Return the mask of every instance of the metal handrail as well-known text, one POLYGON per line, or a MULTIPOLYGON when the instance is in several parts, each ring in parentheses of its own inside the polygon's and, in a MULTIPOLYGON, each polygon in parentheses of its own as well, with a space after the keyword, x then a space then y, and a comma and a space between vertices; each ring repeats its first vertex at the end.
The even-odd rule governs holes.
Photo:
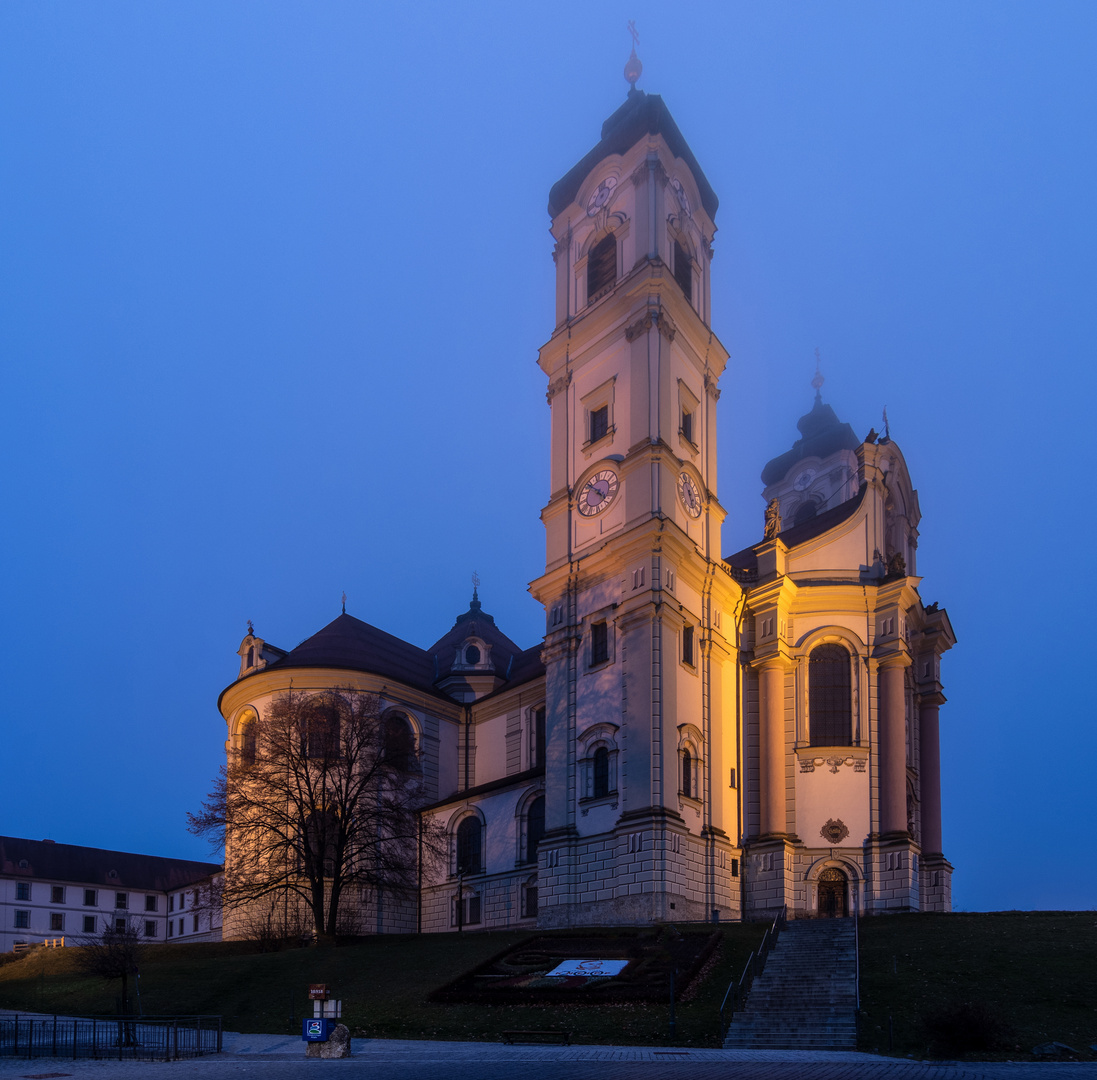
POLYGON ((721 1040, 725 1039, 728 1028, 736 1010, 740 1009, 745 1001, 754 978, 762 974, 769 954, 776 945, 779 934, 787 922, 787 905, 783 905, 764 934, 758 949, 750 954, 738 982, 732 979, 721 1003, 719 1018, 721 1040), (731 1008, 727 1015, 727 1023, 725 1026, 725 1015, 727 1000, 735 989, 731 1008))

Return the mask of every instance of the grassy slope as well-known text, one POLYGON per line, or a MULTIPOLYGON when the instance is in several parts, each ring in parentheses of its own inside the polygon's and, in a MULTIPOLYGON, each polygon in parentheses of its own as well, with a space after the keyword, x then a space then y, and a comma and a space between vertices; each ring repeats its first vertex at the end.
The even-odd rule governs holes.
MULTIPOLYGON (((372 938, 349 946, 296 949, 264 954, 250 952, 246 943, 151 946, 141 967, 142 1004, 144 1013, 221 1013, 227 1030, 299 1033, 301 1016, 312 1013, 306 994, 310 982, 326 982, 344 1000, 345 1018, 353 1031, 376 1037, 454 1039, 497 1039, 504 1029, 567 1028, 578 1043, 658 1044, 667 1040, 668 1007, 664 1005, 577 1007, 492 1007, 427 1003, 427 993, 529 935, 496 932, 372 938)), ((82 975, 75 968, 73 950, 38 950, 0 968, 0 1007, 52 1012, 95 1013, 112 1011, 118 986, 82 975)), ((719 1004, 733 972, 737 974, 764 931, 760 924, 724 926, 724 942, 714 966, 691 999, 678 1005, 678 1042, 684 1045, 716 1045, 719 1004)))
POLYGON ((921 1017, 934 1009, 957 1002, 983 1003, 1012 1030, 1012 1036, 1000 1054, 976 1054, 980 1057, 1026 1058, 1034 1045, 1051 1040, 1061 1041, 1090 1056, 1086 1048, 1097 1041, 1097 912, 1006 912, 985 914, 915 914, 863 919, 860 924, 862 988, 861 1049, 888 1051, 888 1015, 893 1017, 894 1053, 921 1056, 927 1052, 927 1040, 921 1029, 921 1017))

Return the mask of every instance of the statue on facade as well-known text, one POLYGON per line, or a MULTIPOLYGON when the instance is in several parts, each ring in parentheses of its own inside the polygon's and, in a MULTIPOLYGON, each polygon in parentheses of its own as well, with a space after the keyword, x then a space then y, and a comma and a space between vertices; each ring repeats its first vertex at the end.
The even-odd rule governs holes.
POLYGON ((778 499, 774 498, 768 503, 765 513, 764 540, 768 540, 775 539, 781 530, 780 504, 778 499))

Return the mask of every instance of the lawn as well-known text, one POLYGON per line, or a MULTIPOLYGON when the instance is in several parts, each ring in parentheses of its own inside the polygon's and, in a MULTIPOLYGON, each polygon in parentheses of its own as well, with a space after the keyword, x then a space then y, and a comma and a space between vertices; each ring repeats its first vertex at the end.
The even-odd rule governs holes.
POLYGON ((972 1037, 985 1027, 998 1047, 968 1051, 969 1057, 1027 1059, 1036 1044, 1057 1040, 1079 1050, 1084 1061, 1093 1056, 1087 1047, 1097 1042, 1097 912, 1031 912, 915 914, 863 918, 860 923, 862 1007, 860 1049, 888 1052, 888 1018, 892 1020, 893 1054, 923 1056, 931 1049, 931 1035, 925 1029, 925 1018, 940 1010, 960 1017, 972 1037))
MULTIPOLYGON (((529 937, 528 933, 490 932, 366 938, 347 945, 290 949, 262 954, 243 942, 150 946, 141 965, 140 994, 144 1014, 221 1013, 226 1029, 246 1032, 299 1033, 302 1016, 312 1012, 307 995, 309 983, 326 982, 344 1003, 344 1018, 355 1034, 384 1038, 497 1040, 505 1029, 567 1029, 575 1042, 656 1045, 668 1042, 669 1002, 586 1005, 479 1005, 428 1002, 429 993, 529 937)), ((0 1007, 62 1013, 105 1013, 113 1011, 119 986, 78 972, 73 949, 40 949, 0 966, 0 1007)), ((678 1004, 676 1045, 717 1046, 719 1005, 733 973, 737 975, 765 929, 761 924, 725 925, 719 950, 678 1004)))

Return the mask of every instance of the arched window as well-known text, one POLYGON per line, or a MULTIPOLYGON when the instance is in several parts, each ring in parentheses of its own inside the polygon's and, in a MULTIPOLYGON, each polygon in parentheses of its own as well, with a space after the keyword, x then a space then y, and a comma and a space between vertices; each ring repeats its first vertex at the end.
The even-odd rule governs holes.
POLYGON ((255 763, 257 748, 257 725, 254 716, 249 716, 243 720, 240 730, 240 759, 242 764, 251 765, 255 763))
POLYGON ((681 785, 680 790, 681 794, 687 797, 694 797, 693 786, 692 782, 693 778, 692 773, 693 760, 689 748, 682 749, 681 762, 681 785))
POLYGON ((338 754, 340 742, 340 723, 338 711, 331 703, 321 701, 314 704, 309 708, 305 718, 304 745, 305 756, 310 759, 321 759, 330 758, 338 754))
POLYGON ((529 806, 526 818, 526 862, 536 862, 538 848, 545 831, 545 800, 543 796, 539 796, 529 806))
POLYGON ((470 816, 463 819, 458 826, 456 833, 456 873, 461 874, 474 874, 482 872, 482 826, 478 817, 470 816))
POLYGON ((808 660, 809 720, 810 746, 843 746, 852 744, 852 682, 850 653, 840 644, 823 644, 812 650, 808 660))
POLYGON ((609 774, 609 749, 604 746, 600 746, 594 751, 592 764, 593 774, 593 798, 601 798, 609 795, 610 791, 609 774))
POLYGON ((414 770, 416 762, 414 733, 407 717, 401 713, 390 713, 383 719, 383 750, 386 761, 394 768, 403 772, 409 772, 414 770))
POLYGON ((674 253, 674 278, 685 295, 688 302, 692 303, 692 262, 679 240, 675 239, 673 247, 674 253))
POLYGON ((590 303, 615 283, 617 274, 617 242, 614 233, 609 233, 590 250, 587 263, 587 302, 590 303))
POLYGON ((810 500, 803 503, 796 509, 793 522, 794 525, 800 525, 817 517, 818 507, 815 501, 810 500))

